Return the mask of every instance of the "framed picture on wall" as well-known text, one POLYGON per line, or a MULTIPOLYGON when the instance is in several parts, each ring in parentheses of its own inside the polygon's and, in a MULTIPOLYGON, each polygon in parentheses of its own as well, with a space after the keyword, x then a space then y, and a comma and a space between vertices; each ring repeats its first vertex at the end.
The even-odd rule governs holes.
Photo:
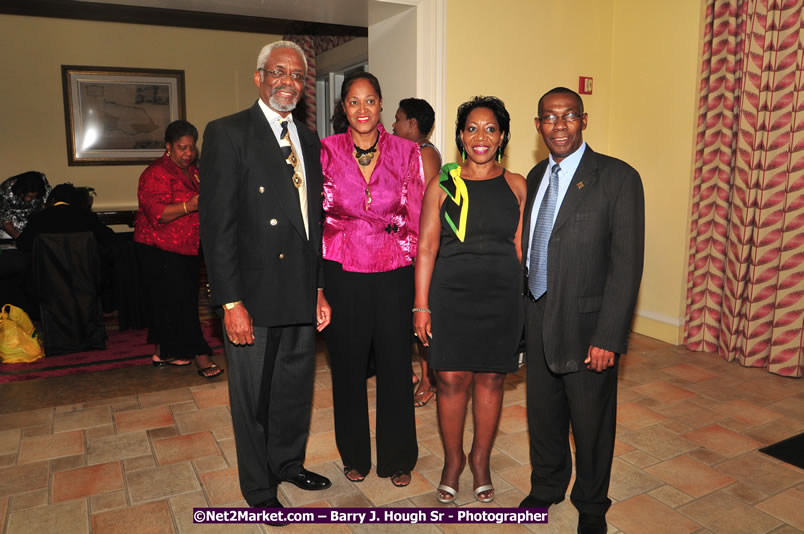
POLYGON ((185 117, 184 70, 122 68, 61 65, 62 76, 68 159, 68 165, 131 165, 149 162, 162 155, 165 147, 164 133, 168 123, 185 117))

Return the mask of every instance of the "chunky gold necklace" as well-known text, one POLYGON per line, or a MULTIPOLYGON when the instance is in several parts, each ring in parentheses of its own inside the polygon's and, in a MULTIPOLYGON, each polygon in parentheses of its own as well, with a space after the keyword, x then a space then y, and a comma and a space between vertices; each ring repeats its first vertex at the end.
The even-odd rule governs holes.
POLYGON ((370 165, 376 153, 379 136, 379 131, 377 137, 375 141, 372 146, 367 149, 363 149, 353 143, 354 149, 354 156, 361 167, 365 167, 370 165))

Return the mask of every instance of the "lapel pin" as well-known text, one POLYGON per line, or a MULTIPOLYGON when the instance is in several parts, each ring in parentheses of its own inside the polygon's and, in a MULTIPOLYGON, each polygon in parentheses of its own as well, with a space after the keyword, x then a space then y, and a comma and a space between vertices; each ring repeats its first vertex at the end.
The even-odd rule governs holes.
POLYGON ((264 189, 265 190, 263 186, 260 186, 258 189, 259 193, 264 193, 264 189))
POLYGON ((584 183, 582 182, 578 182, 576 185, 579 190, 583 188, 584 187, 584 183))

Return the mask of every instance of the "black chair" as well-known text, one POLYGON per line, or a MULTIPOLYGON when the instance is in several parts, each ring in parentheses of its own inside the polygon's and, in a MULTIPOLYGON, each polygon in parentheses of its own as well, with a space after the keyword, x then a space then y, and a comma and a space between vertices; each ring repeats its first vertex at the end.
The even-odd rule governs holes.
POLYGON ((57 234, 40 234, 34 239, 32 259, 33 281, 40 303, 43 345, 46 356, 78 352, 94 349, 105 349, 107 336, 104 323, 101 295, 102 289, 100 260, 97 241, 91 232, 57 234))

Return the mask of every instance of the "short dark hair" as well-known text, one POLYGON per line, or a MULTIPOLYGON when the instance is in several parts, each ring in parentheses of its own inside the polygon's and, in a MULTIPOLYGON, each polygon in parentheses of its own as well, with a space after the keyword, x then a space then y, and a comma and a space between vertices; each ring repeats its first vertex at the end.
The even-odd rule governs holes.
POLYGON ((363 71, 356 71, 346 76, 342 84, 341 91, 341 102, 345 101, 349 90, 354 82, 360 79, 364 79, 368 81, 376 92, 378 97, 382 100, 382 94, 379 81, 373 74, 363 71))
POLYGON ((165 142, 171 144, 183 137, 188 136, 192 136, 197 142, 198 138, 198 132, 195 126, 187 121, 179 119, 170 123, 165 130, 165 142))
POLYGON ((22 197, 29 193, 36 193, 40 199, 44 196, 46 191, 45 182, 45 176, 43 173, 36 171, 27 171, 11 178, 17 179, 12 187, 12 191, 15 196, 22 197))
POLYGON ((546 96, 553 94, 571 94, 578 100, 581 114, 585 113, 584 112, 584 107, 582 99, 580 95, 576 92, 568 88, 564 87, 555 87, 547 92, 539 99, 537 108, 539 116, 541 116, 543 109, 543 101, 546 96))
POLYGON ((493 96, 477 96, 472 99, 460 105, 457 112, 455 136, 456 144, 459 150, 463 153, 464 149, 460 134, 465 128, 466 122, 471 111, 477 108, 486 108, 492 111, 498 123, 500 129, 503 134, 502 142, 500 148, 500 156, 504 155, 505 149, 510 139, 510 116, 502 100, 493 96))
POLYGON ((433 128, 435 117, 434 111, 431 105, 425 99, 411 98, 406 98, 399 101, 399 107, 405 114, 408 119, 416 119, 419 131, 422 135, 427 136, 433 128))
POLYGON ((342 101, 338 100, 335 105, 332 115, 331 120, 333 131, 336 134, 346 133, 348 131, 349 125, 348 119, 342 105, 342 101))

